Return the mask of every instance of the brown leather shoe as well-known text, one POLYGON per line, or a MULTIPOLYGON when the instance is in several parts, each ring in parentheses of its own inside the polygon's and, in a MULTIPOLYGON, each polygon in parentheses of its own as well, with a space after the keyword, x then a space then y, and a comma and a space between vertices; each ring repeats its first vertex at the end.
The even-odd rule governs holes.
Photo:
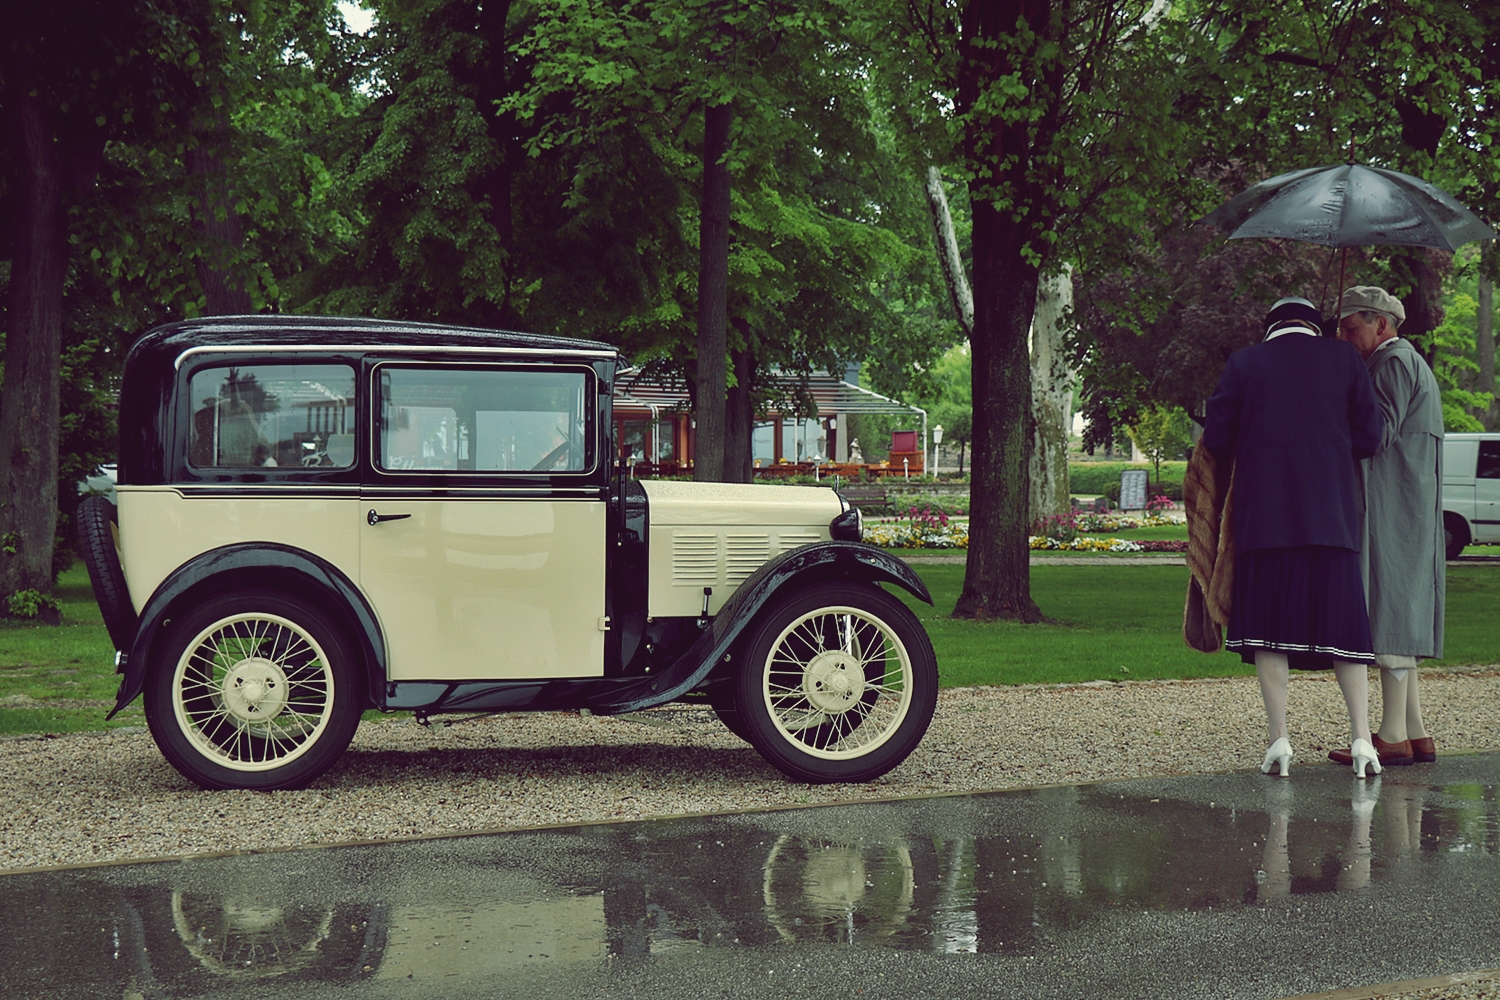
POLYGON ((1415 762, 1432 762, 1436 761, 1435 742, 1431 737, 1410 739, 1415 762))
MULTIPOLYGON (((1372 736, 1372 744, 1376 750, 1382 767, 1410 765, 1417 759, 1414 755, 1412 740, 1405 740, 1395 743, 1389 743, 1381 739, 1375 732, 1372 736)), ((1349 749, 1331 751, 1328 756, 1334 762, 1345 765, 1352 765, 1352 755, 1349 749)))

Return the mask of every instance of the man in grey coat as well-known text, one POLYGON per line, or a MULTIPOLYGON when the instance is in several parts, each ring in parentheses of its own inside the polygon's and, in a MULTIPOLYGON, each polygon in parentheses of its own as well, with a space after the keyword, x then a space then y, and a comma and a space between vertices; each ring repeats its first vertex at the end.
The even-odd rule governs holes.
POLYGON ((1445 549, 1441 501, 1443 417, 1439 388, 1425 359, 1396 332, 1405 318, 1404 306, 1393 295, 1373 285, 1348 288, 1341 301, 1339 335, 1364 356, 1385 421, 1384 437, 1375 455, 1362 463, 1365 482, 1365 544, 1362 552, 1376 665, 1381 668, 1383 719, 1372 740, 1384 766, 1435 760, 1435 747, 1422 722, 1416 667, 1418 659, 1440 657, 1443 651, 1445 588, 1445 549))

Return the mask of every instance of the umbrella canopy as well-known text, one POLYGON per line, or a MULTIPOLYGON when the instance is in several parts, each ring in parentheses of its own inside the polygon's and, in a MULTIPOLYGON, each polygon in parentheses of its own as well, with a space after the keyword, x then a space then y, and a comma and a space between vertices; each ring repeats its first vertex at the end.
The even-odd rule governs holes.
POLYGON ((1497 232, 1446 193, 1424 181, 1400 172, 1354 164, 1343 164, 1292 171, 1251 186, 1199 221, 1231 230, 1229 238, 1286 238, 1334 247, 1345 247, 1381 244, 1434 247, 1452 251, 1469 241, 1495 238, 1497 232))

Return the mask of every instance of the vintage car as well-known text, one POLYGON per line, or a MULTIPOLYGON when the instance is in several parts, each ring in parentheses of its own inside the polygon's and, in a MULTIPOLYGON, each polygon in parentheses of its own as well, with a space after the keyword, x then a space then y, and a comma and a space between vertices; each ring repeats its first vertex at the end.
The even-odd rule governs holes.
POLYGON ((625 714, 685 698, 706 701, 727 726, 787 776, 805 782, 867 781, 901 763, 923 738, 935 708, 938 678, 934 651, 916 616, 884 584, 931 603, 926 587, 904 563, 860 541, 860 513, 829 488, 633 480, 616 456, 611 393, 627 359, 606 343, 437 325, 339 318, 262 316, 205 319, 162 326, 142 336, 125 359, 116 497, 87 496, 78 509, 79 539, 122 673, 115 713, 142 694, 149 729, 167 760, 205 788, 283 789, 305 786, 338 760, 366 710, 411 711, 421 723, 439 713, 567 710, 625 714))

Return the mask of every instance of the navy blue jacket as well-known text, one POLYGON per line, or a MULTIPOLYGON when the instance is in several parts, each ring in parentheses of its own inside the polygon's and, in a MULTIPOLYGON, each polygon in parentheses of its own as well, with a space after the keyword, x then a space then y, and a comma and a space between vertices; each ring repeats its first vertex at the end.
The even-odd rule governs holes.
POLYGON ((1385 425, 1364 363, 1355 347, 1342 341, 1294 332, 1233 353, 1208 404, 1202 442, 1220 462, 1235 459, 1232 526, 1236 553, 1258 549, 1306 546, 1332 546, 1359 551, 1361 538, 1356 462, 1375 453, 1385 425))

